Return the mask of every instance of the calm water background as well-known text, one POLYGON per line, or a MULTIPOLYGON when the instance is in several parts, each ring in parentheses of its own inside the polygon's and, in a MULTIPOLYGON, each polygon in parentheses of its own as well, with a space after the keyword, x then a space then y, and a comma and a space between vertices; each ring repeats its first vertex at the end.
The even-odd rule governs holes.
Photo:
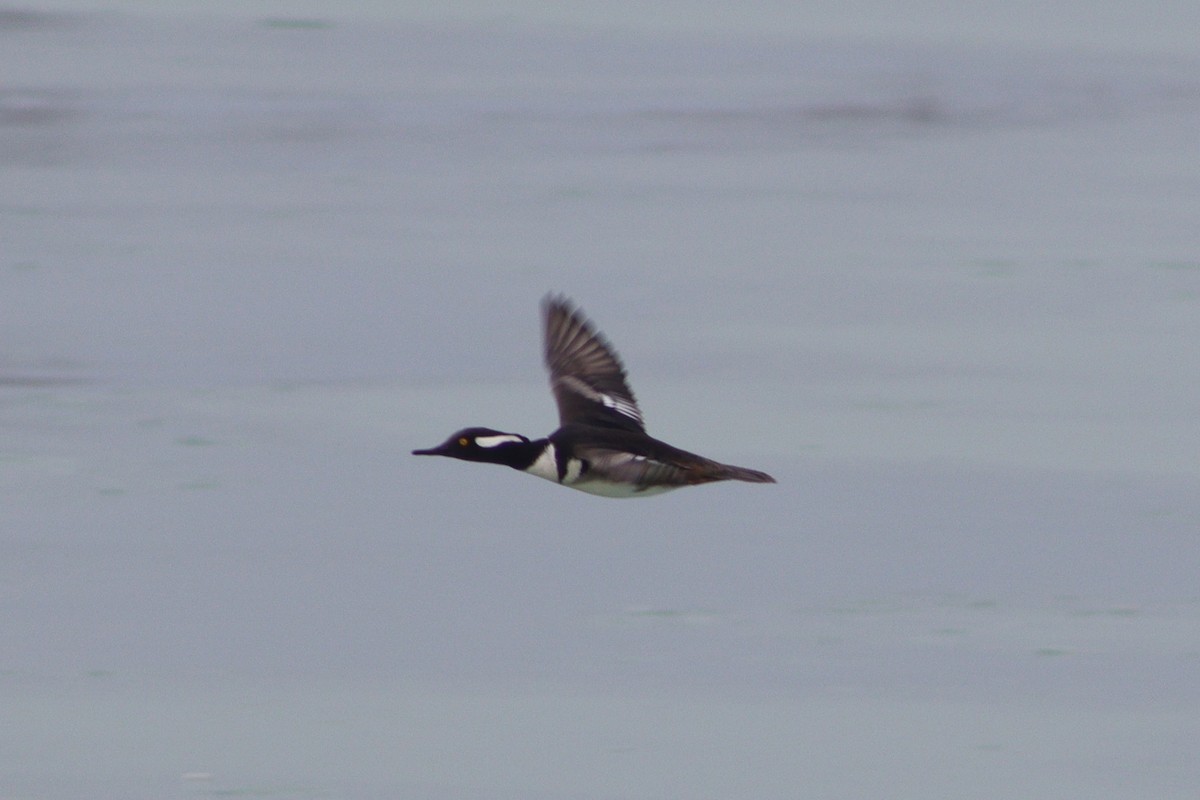
POLYGON ((1193 3, 863 3, 750 6, 696 4, 410 8, 397 4, 135 3, 0 6, 0 798, 320 797, 525 798, 1196 798, 1200 733, 1200 364, 1200 7, 1193 3), (779 486, 710 486, 644 501, 605 501, 494 468, 408 457, 467 423, 541 435, 556 419, 540 364, 537 301, 551 288, 575 297, 622 351, 653 433, 687 448, 773 472, 779 486))

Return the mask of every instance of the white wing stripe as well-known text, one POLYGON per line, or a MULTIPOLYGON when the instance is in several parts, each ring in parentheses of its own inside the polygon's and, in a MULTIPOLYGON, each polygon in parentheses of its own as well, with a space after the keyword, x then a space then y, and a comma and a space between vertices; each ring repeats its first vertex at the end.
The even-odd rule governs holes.
POLYGON ((566 388, 587 399, 601 404, 638 422, 643 421, 638 407, 627 399, 616 397, 597 391, 578 378, 568 375, 558 377, 558 382, 566 388))

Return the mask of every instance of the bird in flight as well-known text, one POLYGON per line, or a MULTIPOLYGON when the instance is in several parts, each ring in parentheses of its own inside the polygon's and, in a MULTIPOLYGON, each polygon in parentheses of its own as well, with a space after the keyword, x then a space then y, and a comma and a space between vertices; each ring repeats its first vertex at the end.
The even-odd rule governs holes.
POLYGON ((545 438, 531 439, 523 435, 479 427, 461 429, 435 448, 413 450, 413 455, 432 455, 504 465, 574 489, 601 496, 617 498, 650 496, 686 486, 729 480, 775 484, 774 478, 763 472, 717 462, 654 439, 646 433, 642 413, 628 384, 622 363, 611 345, 578 308, 563 296, 549 295, 543 301, 544 358, 559 413, 560 427, 545 438))

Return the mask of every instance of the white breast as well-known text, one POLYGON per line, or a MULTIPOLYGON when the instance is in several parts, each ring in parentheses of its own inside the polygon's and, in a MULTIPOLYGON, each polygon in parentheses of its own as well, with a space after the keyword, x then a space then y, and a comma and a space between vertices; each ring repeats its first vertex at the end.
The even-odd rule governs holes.
POLYGON ((611 498, 635 498, 653 496, 678 488, 677 486, 656 486, 640 489, 629 484, 609 482, 601 480, 584 480, 571 485, 572 488, 591 494, 611 498))
POLYGON ((535 476, 556 482, 558 482, 558 473, 555 449, 553 444, 548 444, 532 465, 525 469, 526 472, 535 476))
MULTIPOLYGON (((556 482, 560 482, 557 463, 556 452, 553 444, 549 444, 543 451, 532 465, 525 470, 532 475, 556 482)), ((567 469, 561 483, 568 486, 574 484, 579 478, 582 471, 582 462, 578 459, 570 459, 567 463, 567 469)))

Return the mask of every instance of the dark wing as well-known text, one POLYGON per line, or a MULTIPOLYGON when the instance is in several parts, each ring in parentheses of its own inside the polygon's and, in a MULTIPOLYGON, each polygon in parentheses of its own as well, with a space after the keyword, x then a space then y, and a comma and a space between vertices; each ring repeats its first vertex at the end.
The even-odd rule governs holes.
POLYGON ((640 455, 635 455, 625 451, 594 447, 577 447, 575 454, 588 463, 588 476, 605 478, 621 483, 629 483, 643 488, 673 486, 682 486, 706 482, 714 479, 698 476, 691 471, 680 466, 640 455))
POLYGON ((550 381, 559 411, 560 424, 578 423, 643 432, 644 423, 634 395, 628 385, 622 364, 609 343, 575 307, 563 297, 549 295, 543 300, 545 362, 550 374, 550 381))
POLYGON ((607 479, 643 487, 692 485, 727 480, 737 480, 756 483, 776 483, 772 477, 759 471, 722 463, 672 446, 644 435, 617 430, 598 431, 594 429, 583 431, 574 427, 564 427, 550 436, 554 445, 587 463, 587 477, 607 479))

